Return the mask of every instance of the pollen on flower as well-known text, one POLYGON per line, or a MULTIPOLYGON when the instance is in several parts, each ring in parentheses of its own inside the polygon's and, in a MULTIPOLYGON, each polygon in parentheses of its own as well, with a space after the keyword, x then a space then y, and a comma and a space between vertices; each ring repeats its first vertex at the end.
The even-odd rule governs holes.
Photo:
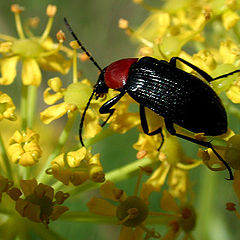
POLYGON ((123 29, 127 29, 128 27, 128 21, 126 19, 120 18, 118 24, 119 28, 123 29))
POLYGON ((61 30, 59 30, 56 35, 56 37, 60 43, 62 43, 66 40, 65 33, 61 30))
POLYGON ((139 151, 138 151, 136 155, 137 159, 141 159, 145 157, 147 155, 147 151, 145 150, 141 150, 139 151))
POLYGON ((9 52, 12 48, 13 43, 11 42, 1 42, 0 45, 0 52, 3 53, 9 52))
POLYGON ((229 211, 236 211, 236 206, 235 208, 236 204, 231 202, 227 202, 226 205, 226 209, 229 211))
POLYGON ((72 40, 69 44, 73 49, 77 49, 80 48, 80 47, 77 41, 75 39, 73 42, 72 40))
POLYGON ((153 49, 147 46, 143 47, 141 47, 138 52, 140 56, 152 56, 153 54, 153 49))
POLYGON ((206 20, 210 20, 210 19, 212 16, 212 9, 208 6, 204 6, 203 9, 203 13, 206 20))
POLYGON ((57 11, 57 7, 54 5, 49 4, 47 7, 46 11, 46 15, 49 17, 54 17, 55 16, 57 11))
POLYGON ((22 13, 20 12, 24 11, 24 7, 21 6, 17 4, 12 4, 11 7, 11 11, 18 14, 18 13, 22 13))
POLYGON ((39 17, 33 17, 28 20, 28 25, 33 28, 37 27, 40 21, 39 17))
POLYGON ((84 62, 85 61, 89 60, 89 56, 85 53, 82 53, 78 55, 79 59, 84 62))
POLYGON ((133 0, 134 3, 138 4, 143 2, 143 0, 133 0))

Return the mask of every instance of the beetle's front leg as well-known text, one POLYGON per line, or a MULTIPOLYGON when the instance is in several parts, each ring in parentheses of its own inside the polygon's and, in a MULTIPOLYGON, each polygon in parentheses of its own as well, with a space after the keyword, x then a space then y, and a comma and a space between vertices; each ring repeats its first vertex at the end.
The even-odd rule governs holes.
POLYGON ((113 107, 123 96, 126 92, 124 89, 120 92, 120 94, 114 97, 102 105, 99 110, 100 114, 109 114, 109 116, 107 118, 101 125, 103 127, 107 122, 112 115, 114 113, 115 109, 111 109, 111 107, 113 107))
POLYGON ((160 133, 162 138, 162 141, 158 149, 159 150, 160 150, 164 142, 164 137, 162 132, 162 128, 161 127, 151 132, 149 132, 148 124, 147 121, 146 117, 145 110, 144 106, 140 104, 140 113, 141 125, 144 133, 150 136, 156 135, 156 134, 160 133))

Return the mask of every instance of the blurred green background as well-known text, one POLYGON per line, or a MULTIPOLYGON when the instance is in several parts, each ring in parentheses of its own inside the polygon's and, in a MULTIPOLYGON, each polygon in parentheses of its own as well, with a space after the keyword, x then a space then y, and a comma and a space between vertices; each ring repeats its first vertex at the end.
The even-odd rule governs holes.
MULTIPOLYGON (((53 4, 57 6, 58 10, 51 33, 51 36, 55 39, 56 32, 60 29, 66 32, 67 42, 73 39, 67 31, 62 18, 66 17, 71 24, 76 34, 80 39, 85 47, 90 51, 101 67, 105 66, 112 62, 121 58, 131 57, 135 56, 138 45, 129 38, 122 30, 118 28, 118 22, 119 18, 126 18, 133 29, 137 28, 149 14, 145 9, 129 0, 58 0, 54 1, 40 0, 30 0, 8 1, 0 0, 0 28, 2 33, 16 36, 15 24, 13 15, 10 11, 10 4, 17 3, 26 8, 22 15, 22 19, 37 16, 41 19, 38 27, 35 31, 36 35, 41 34, 47 22, 47 18, 45 14, 46 8, 48 4, 53 4)), ((228 176, 226 171, 219 173, 212 172, 203 167, 199 167, 191 172, 191 179, 195 194, 194 199, 196 210, 200 215, 198 222, 198 226, 195 233, 196 239, 207 240, 240 240, 240 234, 239 222, 234 215, 225 210, 225 202, 234 200, 237 201, 233 194, 232 183, 223 179, 228 176), (207 231, 211 233, 206 235, 207 231)), ((135 129, 124 135, 117 135, 110 137, 100 144, 96 144, 94 151, 101 153, 101 157, 106 172, 110 170, 128 163, 135 159, 136 152, 132 148, 132 144, 137 141, 137 130, 135 129)), ((114 226, 85 223, 64 222, 59 220, 50 224, 50 228, 54 229, 65 239, 111 240, 116 239, 119 233, 119 226, 114 226)), ((70 201, 66 201, 66 205, 72 210, 77 210, 86 209, 85 204, 96 192, 92 192, 84 196, 81 196, 70 201)), ((83 74, 94 83, 97 78, 97 71, 94 65, 89 62, 79 64, 78 68, 83 74)), ((133 193, 136 177, 129 181, 117 184, 117 186, 122 188, 129 194, 133 193)), ((150 209, 160 211, 159 205, 160 193, 154 193, 151 199, 150 209)), ((197 147, 189 143, 183 142, 186 151, 189 155, 196 156, 197 147)), ((239 120, 232 118, 230 120, 230 127, 239 133, 239 120)), ((16 81, 10 89, 10 96, 15 95, 17 100, 16 89, 20 89, 20 85, 16 81)), ((48 78, 56 76, 56 73, 43 73, 43 79, 45 86, 48 78)), ((161 5, 161 1, 156 0, 148 1, 151 4, 157 4, 161 5)), ((154 226, 158 230, 163 233, 167 230, 159 226, 154 226)), ((40 97, 39 104, 42 111, 44 105, 40 97)), ((33 233, 30 239, 41 239, 33 233)), ((78 124, 76 122, 75 131, 77 132, 78 124)), ((4 90, 10 87, 0 87, 4 90)), ((70 78, 71 72, 66 78, 70 78)))

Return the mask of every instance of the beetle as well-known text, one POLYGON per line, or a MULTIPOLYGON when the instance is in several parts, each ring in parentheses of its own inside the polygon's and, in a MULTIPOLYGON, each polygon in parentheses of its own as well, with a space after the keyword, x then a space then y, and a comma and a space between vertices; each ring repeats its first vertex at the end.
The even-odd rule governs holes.
POLYGON ((236 70, 220 76, 213 78, 207 73, 189 62, 179 57, 172 57, 169 62, 162 60, 158 60, 152 57, 132 58, 121 59, 112 63, 103 69, 98 64, 81 43, 73 31, 65 17, 64 20, 69 30, 81 48, 88 56, 93 63, 100 71, 100 75, 82 115, 79 130, 80 143, 84 146, 82 135, 83 123, 86 112, 94 95, 98 98, 107 93, 109 88, 119 91, 120 93, 102 105, 98 111, 102 114, 109 114, 106 121, 102 125, 103 127, 114 112, 113 106, 127 93, 140 105, 140 116, 142 128, 144 133, 151 136, 157 134, 161 134, 162 140, 159 150, 163 144, 164 138, 161 127, 151 132, 149 130, 145 113, 145 106, 164 118, 166 128, 170 134, 207 148, 210 148, 218 158, 226 167, 229 173, 229 180, 233 179, 232 171, 227 163, 212 146, 211 142, 207 142, 190 137, 176 132, 174 123, 194 133, 203 133, 208 136, 216 136, 226 133, 228 124, 226 111, 220 99, 213 89, 209 85, 212 81, 226 77, 235 73, 240 72, 240 70, 236 70), (177 61, 181 62, 189 67, 199 74, 205 81, 183 70, 177 68, 177 61))

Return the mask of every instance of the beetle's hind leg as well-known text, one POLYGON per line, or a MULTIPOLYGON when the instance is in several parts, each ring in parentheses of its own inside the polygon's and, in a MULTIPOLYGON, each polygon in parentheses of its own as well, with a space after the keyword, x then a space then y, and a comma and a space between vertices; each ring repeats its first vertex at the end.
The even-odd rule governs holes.
POLYGON ((214 80, 212 81, 216 80, 227 77, 230 75, 232 75, 236 73, 240 72, 240 70, 237 70, 230 72, 226 74, 221 75, 212 79, 214 80))
POLYGON ((228 73, 226 74, 221 75, 217 77, 213 78, 208 74, 207 73, 196 66, 181 58, 177 57, 172 57, 169 62, 172 66, 176 67, 176 61, 178 60, 180 61, 194 70, 202 76, 206 81, 210 82, 223 78, 228 77, 230 75, 240 72, 240 70, 236 70, 228 73))
POLYGON ((162 128, 161 127, 151 132, 149 132, 148 124, 147 121, 146 117, 145 110, 144 106, 140 104, 140 113, 141 125, 144 133, 150 136, 152 136, 160 133, 162 140, 162 141, 158 149, 158 151, 160 150, 164 142, 164 137, 162 132, 162 128))
POLYGON ((178 60, 180 61, 191 68, 198 73, 208 82, 210 82, 214 80, 210 75, 196 66, 185 60, 179 57, 172 57, 169 62, 172 66, 176 67, 176 61, 178 60))
POLYGON ((213 147, 211 143, 210 142, 206 142, 195 139, 178 133, 176 133, 176 131, 173 125, 172 121, 165 119, 165 123, 166 127, 170 134, 171 134, 178 137, 202 146, 207 148, 211 148, 214 153, 218 158, 224 164, 228 171, 230 177, 226 180, 231 180, 235 179, 233 177, 232 171, 228 164, 218 153, 213 147))

